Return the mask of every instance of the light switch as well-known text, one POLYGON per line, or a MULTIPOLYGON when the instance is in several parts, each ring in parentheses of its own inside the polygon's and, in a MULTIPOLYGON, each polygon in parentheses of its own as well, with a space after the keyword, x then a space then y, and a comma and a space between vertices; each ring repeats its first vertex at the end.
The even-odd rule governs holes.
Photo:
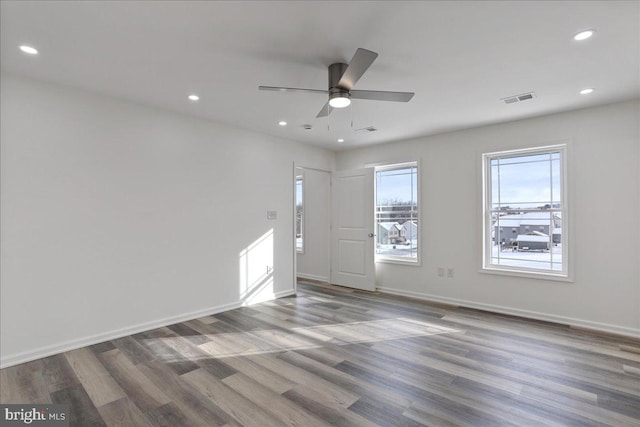
POLYGON ((277 211, 267 211, 267 219, 270 220, 276 220, 277 218, 277 211))

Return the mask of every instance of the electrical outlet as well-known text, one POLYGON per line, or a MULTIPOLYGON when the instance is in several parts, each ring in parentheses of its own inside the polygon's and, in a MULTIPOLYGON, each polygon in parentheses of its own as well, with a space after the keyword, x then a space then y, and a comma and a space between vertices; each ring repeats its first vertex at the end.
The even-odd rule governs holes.
POLYGON ((267 220, 276 220, 277 218, 277 211, 267 211, 267 220))
POLYGON ((449 278, 453 278, 454 276, 454 269, 452 268, 448 268, 447 271, 447 277, 449 278))
POLYGON ((442 267, 438 267, 437 273, 439 277, 444 277, 444 268, 442 267))

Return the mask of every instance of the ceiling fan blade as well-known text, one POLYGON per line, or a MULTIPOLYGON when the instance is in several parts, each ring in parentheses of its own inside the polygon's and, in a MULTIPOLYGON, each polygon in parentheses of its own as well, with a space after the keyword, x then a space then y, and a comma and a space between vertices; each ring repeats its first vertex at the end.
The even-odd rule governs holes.
POLYGON ((338 83, 338 86, 350 90, 368 69, 379 54, 365 49, 358 48, 347 68, 338 83))
POLYGON ((327 102, 322 108, 316 117, 317 118, 326 117, 330 114, 333 109, 334 108, 330 106, 328 100, 327 102))
POLYGON ((288 92, 297 92, 316 93, 327 94, 330 93, 326 90, 307 89, 303 88, 276 87, 266 86, 258 86, 259 90, 269 91, 288 92))
POLYGON ((375 100, 384 101, 403 102, 407 102, 411 100, 414 95, 414 92, 397 92, 383 91, 361 90, 351 90, 351 98, 360 99, 375 100))

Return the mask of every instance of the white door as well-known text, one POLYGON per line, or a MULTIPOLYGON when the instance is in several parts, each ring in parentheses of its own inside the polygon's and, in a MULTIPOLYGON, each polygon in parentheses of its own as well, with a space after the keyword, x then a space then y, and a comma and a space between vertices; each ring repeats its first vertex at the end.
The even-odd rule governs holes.
POLYGON ((374 217, 373 194, 374 172, 372 168, 335 172, 332 178, 332 240, 331 263, 331 283, 339 285, 371 291, 375 291, 374 248, 374 217))

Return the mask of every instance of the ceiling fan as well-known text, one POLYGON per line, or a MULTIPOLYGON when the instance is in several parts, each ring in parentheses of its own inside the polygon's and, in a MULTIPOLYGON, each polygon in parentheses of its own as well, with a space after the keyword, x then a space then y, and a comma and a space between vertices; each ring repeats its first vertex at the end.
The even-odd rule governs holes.
POLYGON ((398 92, 363 90, 351 90, 357 81, 361 78, 377 57, 377 53, 362 48, 358 48, 349 64, 341 63, 337 63, 331 64, 328 68, 328 90, 264 86, 259 86, 258 89, 262 90, 286 92, 296 92, 319 93, 329 95, 329 100, 322 108, 316 118, 328 116, 334 108, 344 108, 351 104, 351 99, 362 99, 382 101, 407 102, 411 100, 414 94, 413 92, 398 92))

